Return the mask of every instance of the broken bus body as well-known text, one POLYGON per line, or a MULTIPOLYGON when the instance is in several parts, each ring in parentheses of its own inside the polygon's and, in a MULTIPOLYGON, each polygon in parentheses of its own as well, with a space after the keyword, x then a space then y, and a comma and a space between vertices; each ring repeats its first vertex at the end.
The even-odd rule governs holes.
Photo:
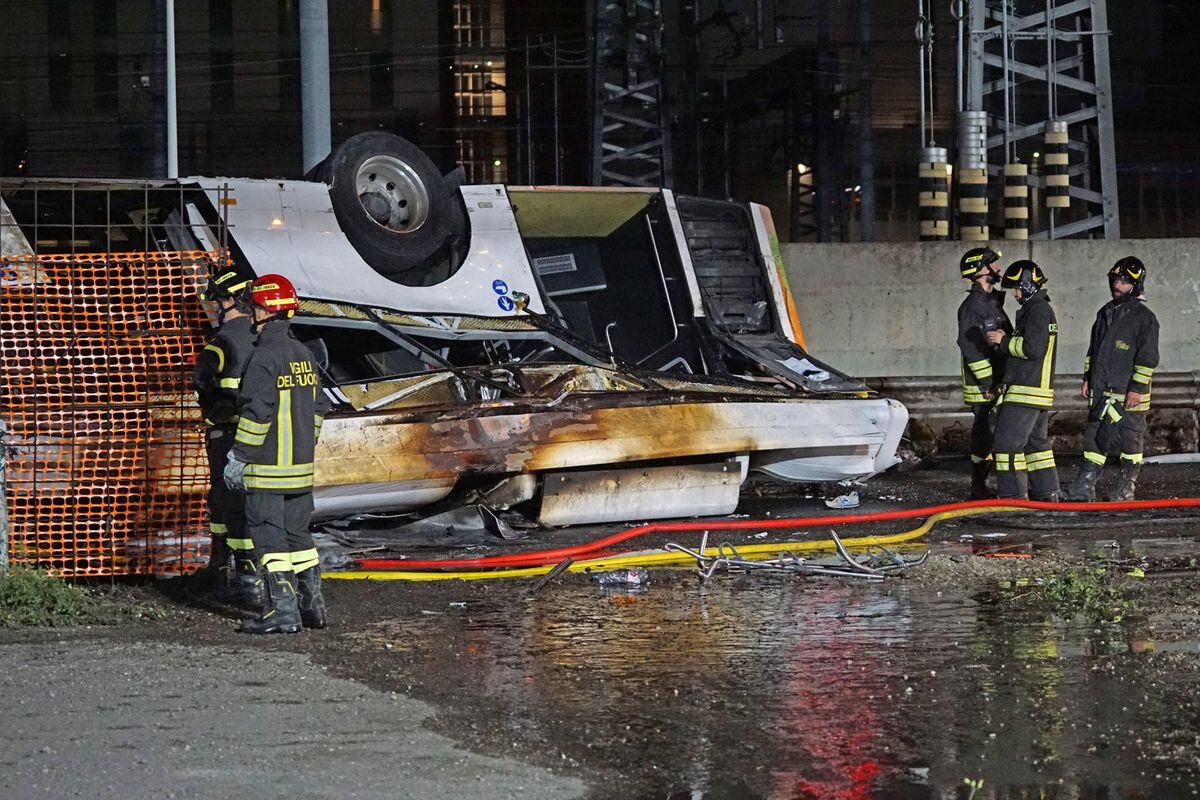
MULTIPOLYGON (((425 507, 468 485, 490 493, 500 507, 521 506, 548 525, 732 513, 749 469, 789 481, 822 482, 869 477, 892 466, 908 411, 806 353, 769 212, 764 206, 678 196, 668 190, 462 185, 460 177, 438 175, 420 151, 396 137, 372 133, 346 141, 306 181, 204 178, 157 182, 12 180, 0 187, 4 255, 138 251, 226 253, 258 274, 282 273, 296 285, 302 304, 293 329, 319 356, 325 387, 337 404, 326 420, 316 458, 317 517, 425 507)), ((153 460, 146 478, 161 489, 202 468, 203 451, 192 446, 153 460)), ((198 306, 203 273, 189 276, 198 306)))

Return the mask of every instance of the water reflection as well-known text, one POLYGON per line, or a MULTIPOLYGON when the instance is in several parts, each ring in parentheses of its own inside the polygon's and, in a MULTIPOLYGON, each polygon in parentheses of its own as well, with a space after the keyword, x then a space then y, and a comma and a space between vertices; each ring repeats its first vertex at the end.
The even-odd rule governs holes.
MULTIPOLYGON (((653 584, 638 593, 605 593, 585 584, 556 585, 529 599, 521 588, 463 589, 466 609, 373 624, 364 635, 424 659, 423 668, 461 676, 463 692, 502 707, 509 727, 575 758, 629 775, 630 785, 612 796, 866 800, 870 798, 966 798, 965 777, 983 778, 985 789, 976 798, 1136 798, 1192 796, 1193 764, 1154 762, 1142 742, 1195 728, 1190 709, 1171 705, 1129 661, 1155 646, 1145 635, 1045 618, 1014 605, 987 605, 963 595, 939 595, 897 583, 885 587, 758 577, 721 579, 701 588, 688 581, 653 584)), ((1170 643, 1176 651, 1196 653, 1195 644, 1170 643)))

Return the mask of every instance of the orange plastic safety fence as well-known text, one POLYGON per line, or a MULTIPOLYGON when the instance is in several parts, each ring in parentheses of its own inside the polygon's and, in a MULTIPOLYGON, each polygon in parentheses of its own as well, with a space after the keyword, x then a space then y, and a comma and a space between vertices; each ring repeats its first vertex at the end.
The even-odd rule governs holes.
POLYGON ((194 569, 208 553, 208 524, 204 500, 208 485, 201 419, 189 381, 191 363, 211 332, 198 296, 216 253, 184 252, 25 256, 0 258, 0 418, 7 426, 7 503, 11 562, 43 568, 68 577, 174 573, 194 569))

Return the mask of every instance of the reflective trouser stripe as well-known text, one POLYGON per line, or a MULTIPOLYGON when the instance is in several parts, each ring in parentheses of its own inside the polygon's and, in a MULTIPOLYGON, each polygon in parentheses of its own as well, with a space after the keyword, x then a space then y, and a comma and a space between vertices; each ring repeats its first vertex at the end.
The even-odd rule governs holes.
POLYGON ((1106 418, 1113 423, 1117 423, 1122 419, 1122 415, 1117 409, 1118 402, 1114 399, 1110 397, 1105 403, 1102 412, 1102 417, 1106 418))
POLYGON ((293 571, 298 573, 310 568, 319 564, 319 557, 316 548, 310 548, 305 550, 290 553, 291 562, 293 571))
POLYGON ((1042 451, 1040 452, 1027 454, 1027 467, 1028 471, 1035 471, 1044 469, 1055 468, 1056 464, 1053 451, 1042 451))
POLYGON ((1106 458, 1103 454, 1092 451, 1085 450, 1083 453, 1083 457, 1088 461, 1103 466, 1106 462, 1106 458))
POLYGON ((994 452, 995 463, 995 467, 998 472, 1013 471, 1025 471, 1027 468, 1026 455, 1023 453, 1004 453, 994 452))
POLYGON ((231 549, 239 551, 252 551, 254 548, 253 541, 248 538, 228 538, 227 543, 231 549))
POLYGON ((262 560, 262 566, 269 572, 289 572, 293 571, 292 561, 290 553, 276 553, 264 553, 262 560))
POLYGON ((985 463, 991 459, 991 456, 983 457, 977 456, 973 454, 970 456, 972 463, 976 464, 985 463))
POLYGON ((1141 464, 1143 460, 1143 453, 1122 453, 1120 457, 1122 461, 1126 461, 1135 464, 1141 464))
POLYGON ((210 522, 209 529, 210 527, 210 533, 217 536, 222 536, 228 533, 228 527, 222 523, 210 522))

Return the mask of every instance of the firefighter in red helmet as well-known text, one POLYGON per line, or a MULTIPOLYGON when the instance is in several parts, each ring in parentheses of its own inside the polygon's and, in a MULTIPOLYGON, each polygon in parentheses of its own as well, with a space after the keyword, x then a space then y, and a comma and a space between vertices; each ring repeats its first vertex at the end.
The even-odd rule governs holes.
POLYGON ((325 604, 321 593, 319 559, 308 527, 313 507, 314 453, 323 417, 329 407, 311 351, 290 332, 290 319, 300 306, 293 285, 282 275, 270 274, 255 279, 249 289, 249 303, 258 339, 242 377, 237 431, 225 474, 228 486, 245 492, 246 525, 267 584, 267 605, 261 616, 244 621, 241 630, 252 633, 296 633, 303 627, 325 628, 325 604))

